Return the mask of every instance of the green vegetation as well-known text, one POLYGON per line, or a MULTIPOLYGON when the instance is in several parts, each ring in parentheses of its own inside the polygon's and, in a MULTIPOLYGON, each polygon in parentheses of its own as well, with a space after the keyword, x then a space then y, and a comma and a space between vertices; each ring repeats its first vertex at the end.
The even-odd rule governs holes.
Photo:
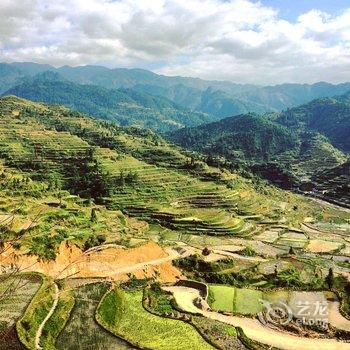
POLYGON ((227 311, 231 311, 231 313, 234 309, 234 303, 236 290, 234 287, 226 286, 219 286, 211 285, 209 289, 210 296, 209 301, 211 301, 210 305, 212 309, 216 310, 227 311))
POLYGON ((286 189, 297 189, 306 192, 315 191, 317 195, 336 203, 349 205, 349 166, 347 156, 350 150, 350 145, 347 136, 350 132, 350 114, 349 93, 342 96, 315 100, 307 104, 278 113, 260 116, 253 114, 240 115, 223 119, 219 121, 171 132, 166 134, 168 139, 183 147, 208 155, 208 162, 238 171, 247 176, 253 177, 253 181, 257 181, 251 173, 258 175, 286 189))
POLYGON ((263 296, 262 292, 257 290, 245 289, 236 288, 222 285, 210 285, 209 289, 211 297, 209 298, 211 308, 215 310, 233 312, 238 314, 249 315, 255 315, 261 311, 261 300, 263 296))
POLYGON ((288 129, 271 121, 266 118, 253 114, 248 114, 223 119, 219 121, 199 126, 195 128, 189 128, 171 133, 169 139, 178 144, 184 147, 214 155, 224 156, 229 160, 242 160, 247 159, 254 160, 263 160, 268 161, 271 157, 296 148, 298 144, 296 135, 288 129))
POLYGON ((33 276, 22 274, 23 275, 11 276, 3 276, 0 280, 0 333, 5 333, 22 315, 26 309, 29 303, 40 287, 40 278, 34 275, 33 276))
MULTIPOLYGON (((130 127, 121 127, 109 122, 95 120, 60 106, 48 106, 12 97, 0 98, 0 215, 2 244, 13 240, 13 254, 34 255, 47 262, 56 258, 59 250, 76 245, 83 250, 106 244, 120 244, 131 247, 153 239, 162 245, 175 246, 180 255, 192 248, 194 254, 174 263, 187 277, 216 284, 239 287, 251 287, 257 290, 237 290, 221 300, 210 294, 210 301, 238 313, 255 314, 258 294, 276 287, 301 290, 321 290, 326 288, 326 277, 330 267, 334 270, 333 291, 344 291, 344 283, 338 275, 348 269, 329 254, 349 255, 350 246, 343 236, 349 221, 347 212, 307 200, 303 197, 268 185, 255 177, 247 178, 230 171, 214 158, 207 159, 180 149, 168 143, 154 132, 130 127), (179 242, 187 243, 192 247, 180 247, 179 242), (204 246, 209 249, 202 254, 204 246), (319 233, 318 227, 326 232, 319 233)), ((96 317, 103 326, 117 335, 140 346, 161 348, 202 347, 210 347, 203 337, 209 335, 211 344, 225 344, 237 338, 233 330, 195 318, 176 310, 171 297, 165 293, 151 293, 150 304, 142 303, 141 292, 125 292, 118 289, 108 293, 100 304, 96 317)), ((49 349, 83 349, 90 345, 104 349, 130 346, 102 328, 93 319, 102 296, 108 291, 109 285, 97 283, 76 288, 70 294, 61 286, 60 300, 54 314, 45 325, 40 341, 41 345, 49 349)), ((44 283, 17 324, 18 335, 24 344, 32 347, 37 329, 53 304, 52 280, 43 279, 44 283)), ((141 279, 129 273, 130 280, 127 287, 146 287, 152 279, 141 279)), ((323 142, 321 138, 314 141, 319 144, 323 142)))
POLYGON ((16 327, 18 335, 21 341, 26 347, 31 349, 35 348, 35 339, 39 326, 45 318, 53 304, 55 291, 54 285, 52 280, 46 276, 41 275, 42 283, 38 291, 33 298, 29 304, 25 312, 19 321, 17 322, 16 327))
POLYGON ((29 251, 46 259, 54 258, 60 243, 68 239, 82 247, 88 248, 104 241, 120 240, 126 231, 132 233, 118 210, 142 220, 158 224, 177 233, 177 239, 185 239, 187 234, 248 236, 259 230, 257 226, 258 221, 286 220, 292 224, 300 222, 304 217, 317 215, 318 209, 300 198, 265 185, 260 188, 238 175, 211 167, 197 160, 192 162, 197 167, 187 167, 192 163, 186 153, 170 145, 153 133, 131 128, 121 128, 109 123, 96 121, 58 106, 50 107, 9 97, 1 99, 0 110, 3 116, 0 131, 3 141, 0 145, 0 153, 4 162, 0 184, 5 198, 11 198, 10 206, 4 204, 2 208, 5 212, 18 203, 26 203, 19 218, 28 218, 28 213, 36 213, 41 219, 22 242, 29 251), (107 211, 104 207, 96 208, 97 219, 91 220, 91 210, 95 207, 94 203, 107 205, 107 211), (282 211, 280 203, 289 201, 288 205, 282 211), (10 124, 14 134, 6 132, 10 124), (101 237, 100 241, 92 237, 101 237))
MULTIPOLYGON (((104 283, 95 283, 93 284, 87 284, 73 290, 73 292, 75 303, 67 323, 65 327, 58 337, 55 346, 58 349, 88 349, 92 347, 95 349, 105 349, 110 350, 118 348, 119 349, 128 349, 130 348, 125 342, 106 331, 97 324, 95 320, 95 313, 99 302, 108 289, 110 284, 104 283)), ((51 325, 49 323, 47 329, 51 329, 51 325)))
POLYGON ((55 344, 57 338, 60 333, 64 328, 67 322, 71 312, 74 305, 74 300, 73 293, 69 290, 60 289, 60 291, 58 304, 53 314, 44 326, 40 340, 41 347, 45 349, 52 350, 56 349, 55 344))
POLYGON ((80 84, 95 84, 107 89, 124 88, 130 88, 136 91, 164 97, 176 103, 176 104, 194 111, 209 113, 221 118, 248 112, 254 112, 277 111, 303 104, 317 98, 338 95, 342 94, 350 90, 350 83, 334 85, 325 82, 312 84, 286 84, 264 87, 246 84, 238 84, 227 81, 207 81, 195 78, 173 77, 158 75, 150 71, 139 69, 110 69, 100 66, 93 66, 73 67, 65 66, 57 69, 51 66, 27 62, 7 64, 3 62, 0 66, 0 93, 22 83, 22 78, 31 77, 37 74, 49 71, 57 73, 72 82, 80 84))
POLYGON ((350 108, 349 104, 343 102, 344 97, 340 95, 339 100, 336 98, 327 98, 315 100, 305 105, 293 108, 282 113, 276 120, 281 124, 298 131, 313 130, 325 135, 332 143, 336 147, 346 152, 350 152, 350 142, 347 137, 350 131, 350 108))
POLYGON ((154 283, 144 291, 143 303, 146 310, 154 314, 168 317, 179 320, 183 320, 194 326, 206 341, 216 347, 223 350, 235 348, 240 349, 242 345, 237 337, 237 332, 235 327, 198 315, 190 315, 179 311, 175 300, 171 294, 164 291, 158 283, 154 283))
POLYGON ((101 87, 93 85, 80 85, 66 80, 56 73, 46 72, 32 78, 29 78, 24 82, 5 92, 5 95, 14 95, 35 101, 64 105, 77 111, 89 114, 100 119, 113 121, 122 126, 131 125, 146 128, 151 128, 160 131, 167 131, 176 129, 187 125, 192 126, 197 125, 204 121, 210 122, 216 118, 207 114, 190 111, 162 97, 152 96, 145 92, 138 92, 127 89, 115 89, 111 90, 101 87))
POLYGON ((142 306, 142 291, 132 292, 126 292, 119 289, 115 289, 110 292, 104 298, 99 306, 97 319, 103 326, 117 335, 126 339, 137 346, 151 348, 156 350, 161 349, 177 350, 184 349, 212 349, 197 332, 192 326, 184 322, 160 317, 151 314, 144 310, 142 306))

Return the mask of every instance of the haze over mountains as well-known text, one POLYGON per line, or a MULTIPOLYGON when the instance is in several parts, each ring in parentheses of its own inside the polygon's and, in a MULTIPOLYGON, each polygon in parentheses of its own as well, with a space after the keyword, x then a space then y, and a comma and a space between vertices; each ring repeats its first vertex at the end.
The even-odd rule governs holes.
POLYGON ((294 107, 320 97, 329 97, 342 94, 350 90, 350 83, 344 83, 336 85, 322 82, 314 84, 286 84, 264 87, 246 84, 238 84, 227 81, 208 81, 196 78, 176 77, 170 77, 156 74, 150 71, 139 69, 126 69, 122 68, 112 69, 100 66, 85 66, 75 67, 65 66, 58 68, 51 66, 27 62, 23 63, 0 64, 0 93, 3 93, 21 83, 23 78, 27 78, 46 71, 57 72, 61 77, 78 84, 95 85, 108 89, 123 88, 129 88, 142 92, 164 97, 174 102, 178 105, 192 110, 209 114, 221 118, 249 112, 261 112, 280 111, 287 108, 294 107))
POLYGON ((57 73, 48 71, 41 73, 29 78, 23 78, 22 83, 5 92, 5 95, 14 95, 39 102, 44 102, 52 104, 61 104, 80 112, 86 113, 97 118, 115 122, 120 125, 131 125, 146 128, 150 128, 159 131, 167 131, 177 129, 186 126, 193 126, 198 125, 204 122, 211 122, 217 118, 203 113, 188 110, 163 97, 155 96, 142 92, 135 91, 128 88, 109 89, 95 85, 85 85, 74 83, 65 79, 57 73))

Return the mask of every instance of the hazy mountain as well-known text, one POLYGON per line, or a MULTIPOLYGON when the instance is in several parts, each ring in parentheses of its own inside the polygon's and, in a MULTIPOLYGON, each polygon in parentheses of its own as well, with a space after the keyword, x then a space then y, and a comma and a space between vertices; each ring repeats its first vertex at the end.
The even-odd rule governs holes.
POLYGON ((64 66, 57 69, 51 66, 27 62, 23 63, 0 64, 0 94, 20 83, 24 77, 32 76, 45 71, 53 71, 58 73, 67 80, 80 84, 95 85, 105 88, 131 88, 138 91, 164 97, 183 107, 197 111, 212 114, 220 118, 227 117, 237 114, 252 112, 265 113, 263 112, 279 111, 306 103, 316 98, 330 97, 344 93, 350 89, 350 83, 346 83, 335 85, 323 82, 314 84, 285 84, 264 87, 245 84, 237 84, 226 81, 209 81, 196 78, 180 77, 172 77, 161 75, 142 69, 129 69, 121 68, 111 69, 100 66, 84 66, 76 67, 64 66))
POLYGON ((61 104, 71 108, 77 111, 87 113, 98 118, 113 121, 120 125, 130 125, 154 129, 160 131, 167 131, 186 126, 194 126, 204 122, 209 122, 215 120, 215 117, 193 111, 188 110, 163 97, 159 97, 148 94, 127 89, 107 89, 99 86, 91 85, 83 85, 74 83, 67 80, 55 72, 44 72, 31 78, 22 79, 22 83, 5 92, 4 95, 14 95, 39 102, 44 102, 52 104, 61 104))

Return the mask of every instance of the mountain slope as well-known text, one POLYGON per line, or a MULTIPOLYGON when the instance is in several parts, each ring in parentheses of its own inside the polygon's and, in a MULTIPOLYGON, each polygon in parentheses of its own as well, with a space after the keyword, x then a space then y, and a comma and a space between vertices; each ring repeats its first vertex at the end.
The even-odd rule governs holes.
POLYGON ((65 190, 71 194, 106 206, 109 210, 120 209, 125 213, 161 226, 157 229, 160 233, 165 226, 176 235, 182 233, 218 235, 232 234, 242 236, 253 233, 257 228, 258 220, 286 220, 292 224, 301 218, 310 215, 313 207, 296 196, 265 185, 264 191, 258 192, 250 182, 238 175, 210 167, 201 162, 191 161, 189 156, 183 151, 171 145, 152 132, 133 128, 119 127, 112 123, 99 121, 71 111, 61 106, 49 106, 11 97, 0 98, 0 162, 8 171, 19 171, 32 181, 42 183, 42 187, 52 189, 56 191, 65 190), (287 197, 290 205, 298 205, 298 211, 292 211, 288 207, 285 212, 280 210, 280 201, 285 202, 287 197))
POLYGON ((5 92, 4 95, 14 95, 40 102, 44 102, 54 104, 62 104, 77 111, 83 112, 102 119, 114 121, 120 125, 131 125, 163 131, 173 130, 185 126, 197 125, 206 121, 209 122, 216 118, 204 114, 190 111, 178 106, 169 100, 144 93, 133 91, 129 89, 107 89, 93 85, 79 85, 66 80, 56 73, 50 72, 45 72, 31 78, 27 78, 19 85, 5 92))
POLYGON ((296 136, 286 128, 271 121, 263 117, 253 114, 247 114, 223 119, 219 121, 193 128, 188 128, 173 132, 167 135, 170 140, 184 147, 214 155, 220 155, 232 160, 235 159, 241 160, 245 159, 256 160, 266 160, 273 156, 277 155, 291 149, 295 149, 298 145, 298 140, 296 136))
POLYGON ((309 130, 318 132, 326 136, 334 146, 345 152, 350 152, 350 105, 340 101, 345 100, 345 97, 340 96, 339 99, 333 98, 318 99, 304 105, 282 112, 276 121, 281 124, 296 131, 301 132, 309 130))
POLYGON ((186 86, 182 84, 168 87, 162 87, 154 85, 143 85, 139 84, 134 87, 137 91, 141 91, 150 93, 154 95, 165 97, 175 102, 179 105, 198 111, 214 115, 221 118, 233 115, 243 114, 249 112, 260 112, 273 111, 268 106, 243 99, 229 93, 212 87, 202 90, 186 86))
MULTIPOLYGON (((167 133, 167 137, 178 145, 214 156, 222 156, 234 166, 239 164, 285 188, 299 188, 323 194, 324 183, 315 177, 315 173, 322 173, 334 168, 340 167, 347 161, 350 150, 350 105, 348 104, 349 94, 345 94, 334 98, 319 99, 281 113, 272 113, 260 116, 250 114, 228 118, 213 123, 167 133)), ((337 189, 347 184, 342 176, 339 181, 331 181, 326 193, 343 193, 339 198, 340 202, 347 205, 350 195, 337 189)))

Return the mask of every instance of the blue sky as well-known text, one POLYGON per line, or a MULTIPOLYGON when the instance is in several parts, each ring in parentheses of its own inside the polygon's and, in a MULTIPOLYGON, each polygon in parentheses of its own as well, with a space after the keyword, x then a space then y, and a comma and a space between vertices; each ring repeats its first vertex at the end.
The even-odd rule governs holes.
POLYGON ((350 0, 286 0, 261 0, 260 2, 264 5, 273 7, 279 9, 281 17, 292 21, 296 20, 300 14, 307 12, 313 9, 317 9, 330 14, 334 15, 338 14, 350 6, 350 0))
POLYGON ((50 64, 54 66, 100 64, 110 67, 145 68, 161 74, 198 77, 206 79, 229 80, 240 83, 267 84, 277 84, 286 82, 303 83, 326 81, 335 83, 350 81, 350 0, 147 0, 0 0, 0 62, 29 61, 50 64))

